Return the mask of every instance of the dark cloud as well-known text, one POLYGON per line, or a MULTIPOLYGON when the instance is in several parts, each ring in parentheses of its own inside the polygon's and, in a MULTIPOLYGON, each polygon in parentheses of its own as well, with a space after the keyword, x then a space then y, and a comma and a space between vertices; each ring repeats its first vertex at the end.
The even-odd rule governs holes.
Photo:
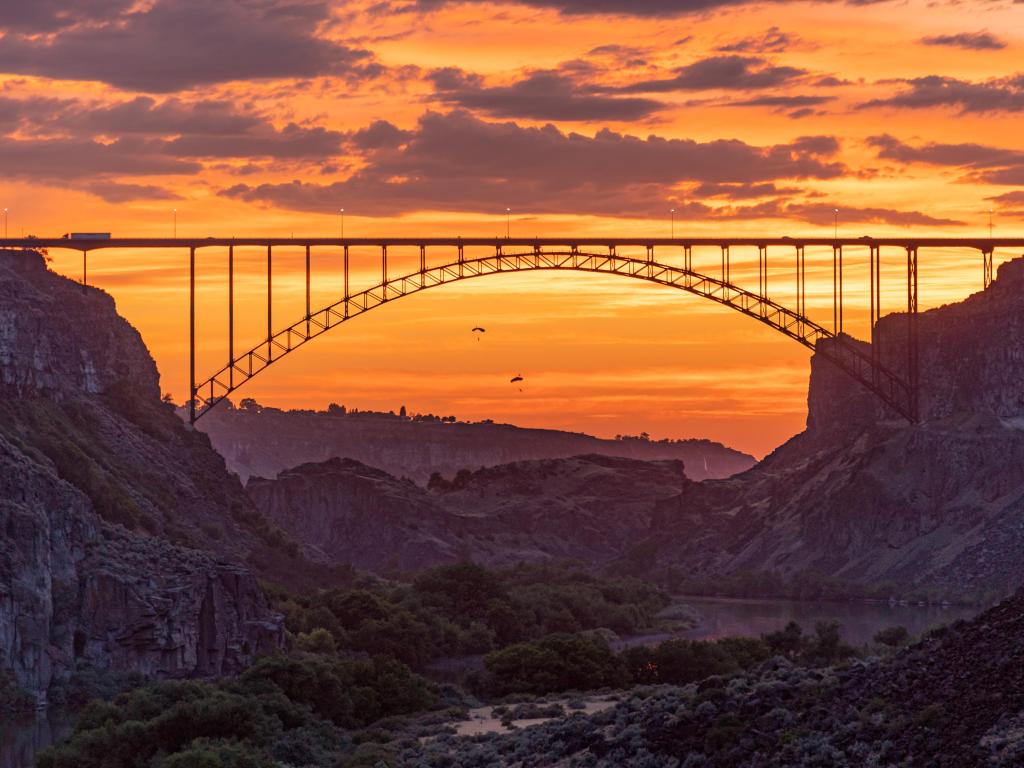
POLYGON ((932 143, 915 147, 904 143, 889 135, 869 137, 868 144, 876 148, 880 157, 904 163, 916 163, 959 168, 970 172, 966 178, 970 181, 1002 185, 1024 185, 1024 151, 971 143, 950 144, 932 143))
POLYGON ((299 210, 328 211, 336 208, 338 199, 355 201, 368 216, 423 210, 491 212, 507 205, 539 213, 613 213, 636 216, 660 209, 675 196, 674 186, 687 182, 761 184, 779 179, 836 178, 846 169, 834 160, 839 144, 833 137, 804 137, 787 144, 759 148, 737 140, 695 141, 652 136, 643 139, 603 129, 593 137, 561 131, 551 125, 532 129, 512 123, 485 122, 463 111, 445 114, 427 113, 400 148, 375 152, 364 167, 347 180, 324 186, 297 181, 288 184, 238 185, 221 193, 229 197, 299 210))
POLYGON ((989 168, 1024 163, 1024 151, 996 147, 974 143, 930 143, 917 146, 909 145, 890 135, 884 134, 867 138, 867 143, 877 150, 879 157, 898 161, 902 163, 919 163, 943 166, 954 166, 968 168, 989 168))
POLYGON ((123 139, 107 144, 81 139, 58 139, 24 140, 5 138, 0 140, 0 164, 6 176, 36 181, 77 180, 126 175, 165 175, 194 174, 202 168, 198 163, 169 156, 153 143, 137 139, 123 139))
POLYGON ((665 107, 662 103, 652 99, 632 97, 618 97, 598 94, 578 84, 568 75, 554 71, 536 71, 519 81, 507 86, 486 86, 481 77, 467 73, 455 68, 446 68, 434 72, 429 76, 435 87, 436 98, 448 104, 473 109, 497 117, 520 117, 541 120, 578 121, 633 120, 646 117, 665 107))
POLYGON ((673 77, 643 81, 626 86, 618 90, 627 93, 643 93, 706 90, 752 90, 786 85, 808 74, 806 70, 785 66, 776 66, 760 58, 735 55, 726 55, 706 58, 676 70, 673 77))
POLYGON ((933 46, 942 46, 955 47, 972 50, 1000 50, 1006 47, 1006 43, 988 32, 978 32, 976 33, 962 33, 925 37, 921 41, 924 45, 933 46))
POLYGON ((137 0, 0 0, 0 29, 34 34, 51 32, 85 22, 105 21, 126 11, 134 5, 137 0))
POLYGON ((278 159, 322 158, 338 155, 346 138, 345 134, 320 127, 289 124, 279 130, 265 117, 253 112, 239 110, 232 102, 213 100, 187 102, 173 97, 158 103, 153 97, 140 97, 131 100, 109 104, 88 103, 78 100, 60 100, 45 98, 19 99, 0 99, 0 128, 9 133, 16 127, 26 134, 70 134, 80 139, 106 137, 147 139, 150 150, 180 157, 203 158, 268 157, 278 159))
POLYGON ((1000 111, 1016 112, 1024 111, 1024 75, 1019 75, 978 83, 940 76, 932 76, 900 81, 907 86, 902 92, 888 98, 873 100, 862 104, 860 108, 883 107, 895 107, 916 109, 938 107, 958 107, 962 113, 980 113, 1000 111))
POLYGON ((399 147, 413 136, 412 132, 402 130, 385 120, 377 120, 366 128, 361 129, 352 134, 351 141, 357 147, 364 150, 391 149, 399 147))
MULTIPOLYGON (((110 8, 110 14, 94 16, 93 23, 61 28, 51 38, 11 32, 0 38, 0 72, 35 75, 61 79, 102 81, 121 88, 147 92, 169 92, 213 83, 268 78, 303 78, 329 74, 354 78, 375 76, 381 70, 368 51, 355 49, 315 36, 319 25, 327 20, 331 11, 327 0, 158 0, 150 6, 124 8, 124 3, 90 0, 86 5, 110 8)), ((30 5, 37 0, 6 0, 5 5, 23 3, 30 5)), ((52 2, 51 6, 69 8, 74 4, 52 2)))
POLYGON ((1014 191, 991 197, 985 199, 1004 205, 1024 205, 1024 190, 1020 191, 1014 191))
POLYGON ((262 130, 266 125, 265 120, 256 114, 240 111, 235 104, 222 100, 209 100, 189 102, 174 98, 158 102, 152 97, 140 96, 129 101, 100 105, 89 105, 76 102, 57 112, 56 119, 66 125, 81 129, 120 135, 141 134, 145 135, 236 136, 262 130))
POLYGON ((84 182, 79 188, 112 203, 122 203, 140 200, 174 200, 181 199, 179 195, 159 187, 150 185, 122 183, 111 181, 84 182))
POLYGON ((691 194, 700 197, 721 197, 735 200, 777 196, 796 193, 798 190, 791 188, 779 188, 775 183, 749 184, 727 184, 706 182, 693 189, 691 194))
POLYGON ((818 106, 832 101, 833 97, 798 95, 791 96, 764 96, 730 102, 727 106, 764 106, 785 109, 818 106))
MULTIPOLYGON (((567 15, 610 15, 666 18, 756 4, 762 4, 765 0, 497 0, 538 8, 555 10, 567 15)), ((428 10, 459 2, 493 2, 493 0, 414 0, 407 3, 400 2, 387 4, 387 9, 403 8, 428 10)), ((822 2, 832 2, 858 6, 885 2, 889 0, 822 0, 822 2)), ((775 4, 787 4, 799 0, 774 0, 775 4)))
MULTIPOLYGON (((840 210, 840 220, 844 227, 850 224, 881 224, 911 226, 958 226, 965 223, 957 220, 932 216, 921 212, 872 207, 859 208, 842 206, 840 210)), ((826 203, 795 203, 778 206, 778 217, 798 219, 817 226, 827 227, 833 224, 835 205, 826 203)))
POLYGON ((260 130, 236 135, 187 135, 168 141, 165 146, 165 152, 182 157, 254 158, 259 157, 272 157, 276 159, 299 159, 326 158, 340 154, 344 134, 320 127, 306 127, 290 123, 280 130, 262 125, 260 130))
POLYGON ((760 35, 744 38, 719 47, 718 50, 722 52, 749 53, 775 53, 784 51, 800 42, 800 38, 794 35, 782 32, 778 27, 772 27, 760 35))

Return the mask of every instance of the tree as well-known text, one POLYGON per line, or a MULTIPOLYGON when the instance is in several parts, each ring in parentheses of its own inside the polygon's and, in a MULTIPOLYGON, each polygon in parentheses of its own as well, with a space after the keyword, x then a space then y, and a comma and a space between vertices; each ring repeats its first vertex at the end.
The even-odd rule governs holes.
POLYGON ((790 621, 783 630, 768 634, 762 635, 762 639, 768 646, 774 654, 794 658, 801 652, 803 643, 803 632, 799 624, 794 621, 790 621))
POLYGON ((874 635, 873 639, 875 643, 885 645, 892 647, 899 647, 907 644, 910 638, 908 630, 902 626, 891 626, 880 630, 874 635))

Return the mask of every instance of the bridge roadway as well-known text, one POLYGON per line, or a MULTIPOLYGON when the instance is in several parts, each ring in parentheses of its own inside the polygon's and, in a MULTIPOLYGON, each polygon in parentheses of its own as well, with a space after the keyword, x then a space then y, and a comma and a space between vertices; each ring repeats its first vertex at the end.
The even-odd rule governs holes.
POLYGON ((790 246, 864 246, 912 248, 970 248, 985 252, 997 248, 1024 248, 1024 237, 958 237, 870 237, 848 238, 812 237, 685 237, 660 238, 642 237, 580 237, 564 236, 538 238, 418 237, 321 238, 315 237, 284 238, 266 237, 138 238, 134 237, 101 239, 38 238, 0 238, 0 248, 47 248, 86 251, 116 248, 184 248, 265 246, 330 246, 459 247, 544 247, 561 246, 592 247, 695 247, 748 246, 755 247, 790 246))

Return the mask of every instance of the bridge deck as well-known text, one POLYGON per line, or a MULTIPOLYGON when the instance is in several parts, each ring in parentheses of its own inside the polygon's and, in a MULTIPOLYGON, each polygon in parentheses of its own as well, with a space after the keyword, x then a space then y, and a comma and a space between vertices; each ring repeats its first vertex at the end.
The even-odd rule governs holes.
POLYGON ((507 247, 548 248, 562 246, 592 247, 701 246, 877 246, 929 248, 969 248, 986 251, 996 248, 1024 248, 1024 238, 883 237, 879 238, 777 237, 686 237, 664 238, 636 237, 615 238, 566 237, 523 238, 436 237, 430 238, 404 237, 334 238, 302 237, 281 238, 269 237, 139 238, 83 239, 55 238, 0 238, 0 248, 41 248, 86 251, 117 248, 193 248, 239 246, 392 246, 507 247))

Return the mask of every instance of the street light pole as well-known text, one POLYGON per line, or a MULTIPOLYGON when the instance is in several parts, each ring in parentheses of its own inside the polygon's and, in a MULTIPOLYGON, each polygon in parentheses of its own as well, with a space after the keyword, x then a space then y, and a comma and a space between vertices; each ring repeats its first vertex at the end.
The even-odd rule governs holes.
POLYGON ((993 209, 990 208, 989 213, 989 229, 990 239, 994 238, 993 237, 993 209))
POLYGON ((506 208, 506 239, 510 239, 510 214, 511 210, 510 208, 506 208))
POLYGON ((173 209, 173 236, 176 240, 177 236, 177 209, 173 209))
POLYGON ((344 233, 344 219, 345 209, 341 207, 340 211, 341 225, 341 237, 343 240, 345 236, 344 233))
POLYGON ((838 216, 839 210, 837 207, 834 211, 834 239, 838 240, 838 216))
POLYGON ((4 238, 7 239, 8 237, 8 208, 4 207, 4 238))
POLYGON ((671 216, 671 238, 674 239, 674 219, 676 211, 673 207, 670 212, 671 216))

